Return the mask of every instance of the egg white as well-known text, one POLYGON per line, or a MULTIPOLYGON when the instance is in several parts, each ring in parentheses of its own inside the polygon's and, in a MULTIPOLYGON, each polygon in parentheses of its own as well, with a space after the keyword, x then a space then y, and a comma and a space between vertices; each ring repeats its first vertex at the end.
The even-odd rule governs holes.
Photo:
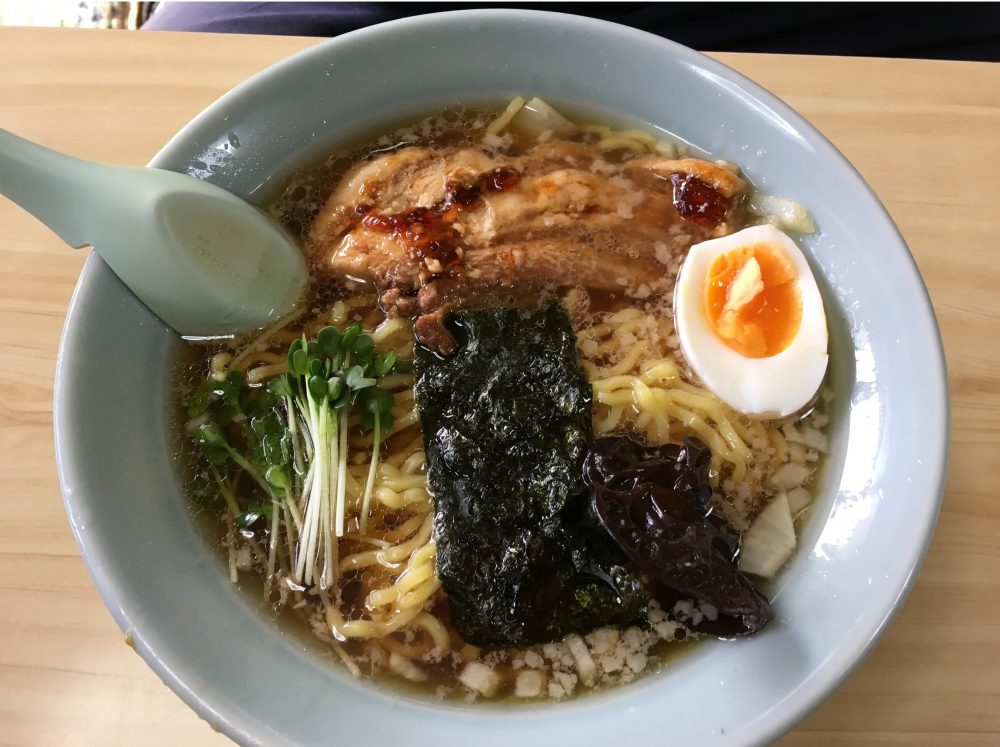
POLYGON ((748 228, 728 236, 710 240, 692 246, 681 268, 676 285, 674 303, 675 324, 682 351, 693 371, 706 387, 732 408, 742 413, 759 417, 782 417, 797 412, 812 400, 823 380, 828 364, 828 332, 823 301, 811 270, 803 254, 793 240, 772 225, 762 225, 748 228), (765 358, 749 358, 730 348, 715 334, 706 315, 704 295, 707 274, 714 259, 719 255, 744 246, 761 243, 771 244, 781 250, 795 269, 802 305, 801 327, 789 346, 778 354, 765 358))

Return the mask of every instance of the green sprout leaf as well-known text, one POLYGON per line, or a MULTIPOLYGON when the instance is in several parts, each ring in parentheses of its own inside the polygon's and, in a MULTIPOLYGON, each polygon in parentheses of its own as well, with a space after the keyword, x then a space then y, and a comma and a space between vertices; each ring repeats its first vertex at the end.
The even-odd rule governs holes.
POLYGON ((210 407, 216 399, 212 389, 208 386, 209 382, 205 382, 201 387, 193 393, 187 400, 187 411, 188 417, 193 418, 201 415, 208 411, 210 407))
POLYGON ((273 514, 273 506, 269 503, 256 503, 237 516, 235 520, 235 524, 240 530, 248 531, 258 528, 265 528, 270 525, 273 514))
POLYGON ((284 494, 288 494, 290 487, 290 481, 287 471, 281 467, 277 466, 272 466, 265 472, 265 479, 270 486, 277 492, 284 494))
POLYGON ((343 379, 338 376, 333 376, 328 381, 328 396, 331 401, 337 401, 345 391, 345 384, 343 379))
POLYGON ((391 393, 378 387, 374 387, 364 393, 362 404, 366 412, 383 414, 391 411, 394 403, 394 398, 391 393))
POLYGON ((328 326, 321 329, 317 334, 316 341, 321 355, 331 359, 339 354, 341 347, 341 339, 339 331, 334 327, 328 326))
POLYGON ((388 351, 377 356, 373 364, 372 373, 377 377, 382 377, 388 375, 393 369, 397 361, 397 357, 394 351, 388 351))
MULTIPOLYGON (((395 421, 394 416, 390 413, 379 414, 379 423, 381 431, 383 435, 391 428, 395 421)), ((366 410, 363 411, 361 421, 362 427, 368 430, 374 430, 375 422, 375 413, 366 410)))
POLYGON ((195 475, 188 486, 187 492, 193 503, 204 508, 219 511, 225 509, 225 502, 222 496, 219 482, 209 470, 202 470, 195 475))
POLYGON ((196 439, 198 443, 202 445, 222 447, 228 447, 228 443, 222 433, 220 428, 214 423, 211 422, 200 425, 196 432, 196 439))
POLYGON ((376 386, 362 391, 359 395, 359 403, 362 409, 362 424, 366 429, 373 430, 375 423, 375 417, 378 416, 380 428, 384 432, 390 428, 394 421, 391 411, 394 403, 394 396, 389 392, 376 386))
POLYGON ((280 395, 276 394, 266 387, 261 387, 255 391, 256 396, 248 397, 244 406, 244 412, 246 416, 252 418, 264 414, 272 413, 281 406, 284 398, 280 395))
POLYGON ((328 381, 321 376, 317 375, 313 375, 309 377, 307 385, 308 385, 309 391, 313 398, 317 400, 322 400, 328 397, 328 381))
POLYGON ((374 342, 370 336, 362 334, 357 339, 354 344, 354 354, 356 362, 366 369, 369 366, 374 356, 374 342))
POLYGON ((245 382, 242 372, 236 371, 230 371, 221 382, 217 383, 217 391, 221 397, 235 404, 239 404, 243 397, 243 390, 245 382))
POLYGON ((297 351, 302 349, 303 344, 302 339, 295 339, 290 344, 287 355, 288 366, 292 371, 296 370, 293 364, 293 357, 297 351))
POLYGON ((231 459, 231 448, 222 433, 218 425, 213 422, 202 424, 195 432, 195 439, 210 464, 221 465, 225 464, 231 459))
POLYGON ((289 358, 289 366, 292 371, 301 376, 308 374, 309 356, 307 351, 300 347, 293 351, 290 351, 289 358))
POLYGON ((376 381, 374 378, 366 377, 364 369, 359 365, 354 365, 346 372, 346 385, 352 391, 358 391, 375 385, 376 381))
POLYGON ((345 331, 340 342, 341 350, 351 354, 354 350, 354 346, 362 331, 360 324, 355 323, 348 327, 345 331))
POLYGON ((283 397, 290 397, 294 396, 294 391, 291 378, 289 374, 284 374, 271 379, 267 384, 266 389, 276 395, 283 397))

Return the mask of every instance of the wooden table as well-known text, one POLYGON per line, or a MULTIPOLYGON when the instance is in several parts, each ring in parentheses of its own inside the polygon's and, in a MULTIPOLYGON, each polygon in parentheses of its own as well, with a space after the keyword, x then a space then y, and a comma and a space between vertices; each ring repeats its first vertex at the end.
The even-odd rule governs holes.
MULTIPOLYGON (((1000 64, 726 54, 717 57, 769 88, 806 116, 850 158, 881 197, 905 235, 929 287, 944 334, 953 400, 952 454, 947 493, 933 545, 912 596, 874 653, 833 697, 781 744, 788 745, 1000 745, 1000 268, 1000 64)), ((5 480, 0 487, 0 745, 207 745, 227 742, 194 715, 126 645, 88 577, 63 513, 53 456, 51 393, 59 334, 84 253, 73 252, 27 214, 0 197, 0 467, 5 480)), ((174 132, 217 96, 264 66, 314 43, 315 39, 62 30, 0 29, 0 125, 44 144, 85 157, 135 165, 144 164, 174 132)))

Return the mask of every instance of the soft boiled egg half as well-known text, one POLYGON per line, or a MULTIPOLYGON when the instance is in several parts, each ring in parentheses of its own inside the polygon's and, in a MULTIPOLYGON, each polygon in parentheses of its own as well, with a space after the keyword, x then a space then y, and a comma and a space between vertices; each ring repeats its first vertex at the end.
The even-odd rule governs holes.
POLYGON ((824 378, 828 361, 828 331, 822 298, 806 259, 793 240, 772 225, 760 225, 692 246, 678 276, 674 301, 675 324, 681 348, 689 364, 705 386, 736 411, 760 417, 782 417, 796 412, 811 402, 824 378))

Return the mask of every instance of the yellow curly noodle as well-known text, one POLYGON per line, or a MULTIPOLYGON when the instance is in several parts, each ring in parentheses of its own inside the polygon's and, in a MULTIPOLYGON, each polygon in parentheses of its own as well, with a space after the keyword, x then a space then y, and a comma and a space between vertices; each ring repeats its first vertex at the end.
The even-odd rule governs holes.
MULTIPOLYGON (((712 450, 711 481, 714 488, 725 478, 740 484, 756 478, 755 461, 762 448, 771 447, 780 454, 785 442, 778 428, 738 414, 709 392, 686 378, 672 325, 662 310, 648 310, 633 306, 598 314, 595 323, 579 328, 578 335, 583 369, 591 382, 594 395, 594 430, 597 435, 626 431, 638 432, 650 444, 676 443, 690 435, 699 436, 712 450)), ((586 306, 585 291, 570 291, 565 302, 578 319, 581 305, 586 306)), ((741 506, 739 512, 744 515, 750 506, 741 506)))
POLYGON ((624 130, 615 130, 605 125, 585 124, 578 126, 578 130, 586 134, 591 135, 597 138, 594 144, 598 149, 605 151, 624 150, 639 155, 654 153, 670 157, 676 156, 677 150, 673 144, 659 139, 649 133, 634 129, 624 130))
MULTIPOLYGON (((580 133, 593 138, 593 144, 601 151, 626 151, 636 155, 655 153, 672 158, 677 156, 678 150, 674 144, 668 141, 662 140, 651 134, 638 129, 616 130, 606 125, 594 124, 578 124, 575 129, 580 133)), ((523 96, 516 96, 507 106, 487 127, 485 132, 489 136, 498 136, 506 130, 527 102, 523 96)))

